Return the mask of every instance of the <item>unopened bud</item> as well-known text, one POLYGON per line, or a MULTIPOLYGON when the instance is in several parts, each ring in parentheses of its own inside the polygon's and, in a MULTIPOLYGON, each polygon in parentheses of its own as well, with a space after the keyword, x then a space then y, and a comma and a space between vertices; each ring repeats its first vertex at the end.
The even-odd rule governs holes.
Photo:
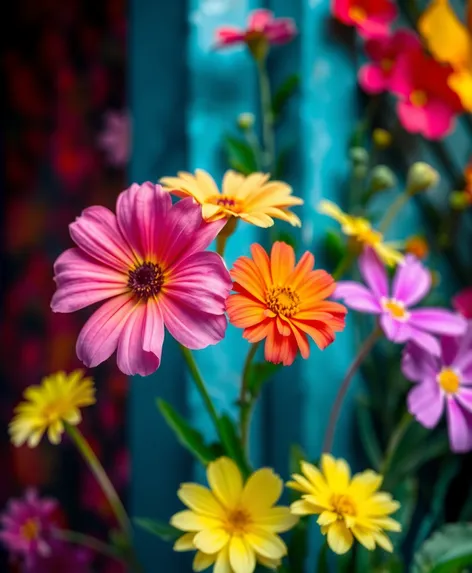
POLYGON ((358 164, 353 167, 353 176, 357 179, 362 179, 366 177, 368 172, 368 168, 367 165, 363 164, 358 164))
POLYGON ((405 252, 413 255, 419 259, 424 259, 428 256, 429 252, 429 247, 427 242, 425 238, 419 235, 415 235, 408 238, 405 243, 405 252))
POLYGON ((421 192, 426 191, 437 184, 440 178, 439 174, 435 169, 425 162, 416 162, 409 169, 407 177, 407 192, 411 195, 421 192))
POLYGON ((350 150, 350 157, 354 165, 362 164, 366 165, 368 163, 369 159, 369 155, 366 149, 361 147, 352 147, 350 150))
POLYGON ((384 165, 377 165, 372 169, 371 174, 371 180, 370 187, 372 192, 377 192, 394 188, 397 184, 397 180, 392 170, 388 167, 384 165))
POLYGON ((244 131, 251 129, 254 125, 255 121, 255 115, 249 112, 245 112, 238 115, 237 122, 238 127, 244 131))
POLYGON ((392 136, 390 132, 384 129, 380 128, 373 129, 372 137, 374 144, 380 149, 386 149, 391 145, 392 141, 392 136))
POLYGON ((450 195, 449 199, 450 205, 453 209, 460 211, 468 208, 471 204, 471 197, 468 192, 460 191, 453 191, 450 195))

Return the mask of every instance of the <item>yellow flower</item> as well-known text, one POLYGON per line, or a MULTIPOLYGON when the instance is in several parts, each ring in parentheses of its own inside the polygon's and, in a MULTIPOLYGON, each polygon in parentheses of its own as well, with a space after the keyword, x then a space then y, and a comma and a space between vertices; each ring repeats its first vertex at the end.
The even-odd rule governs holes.
POLYGON ((399 532, 401 528, 400 523, 388 516, 399 509, 400 504, 392 499, 390 494, 378 491, 383 478, 373 471, 369 470, 356 474, 351 479, 349 465, 342 459, 334 459, 330 454, 323 454, 321 458, 321 470, 306 462, 302 462, 301 466, 303 475, 294 474, 287 486, 303 493, 302 498, 291 505, 291 511, 297 515, 319 515, 317 522, 321 527, 322 534, 326 535, 329 546, 336 554, 344 554, 350 549, 355 538, 369 550, 374 550, 377 545, 390 552, 394 551, 392 543, 382 530, 399 532))
POLYGON ((467 110, 472 111, 472 36, 470 31, 457 17, 447 0, 433 0, 419 19, 419 30, 429 49, 433 55, 438 61, 448 63, 453 67, 454 72, 450 77, 448 82, 451 89, 457 93, 461 100, 462 104, 467 110))
POLYGON ((178 539, 174 547, 176 551, 197 550, 193 565, 194 571, 202 571, 214 564, 214 572, 239 573, 252 573, 258 563, 273 569, 279 566, 282 558, 287 552, 286 545, 277 534, 288 530, 296 524, 298 518, 291 514, 288 507, 274 506, 282 493, 283 481, 269 468, 260 469, 253 473, 244 484, 240 471, 234 462, 226 456, 208 464, 207 477, 210 489, 196 484, 182 484, 177 495, 189 509, 175 514, 170 521, 173 526, 187 533, 178 539))
POLYGON ((12 443, 17 447, 27 442, 30 447, 36 447, 47 430, 49 441, 55 444, 60 442, 64 427, 64 422, 76 426, 81 420, 80 408, 91 405, 95 403, 95 391, 92 378, 83 378, 83 370, 77 370, 68 375, 62 371, 44 378, 40 385, 30 386, 24 392, 25 401, 20 403, 15 409, 15 415, 9 427, 9 431, 12 443))
POLYGON ((323 214, 327 215, 339 222, 344 234, 355 239, 360 245, 371 247, 377 254, 387 265, 392 266, 402 262, 404 258, 402 254, 387 243, 383 243, 383 235, 378 230, 373 229, 369 221, 363 218, 351 216, 345 213, 335 204, 330 201, 324 200, 318 204, 318 211, 323 214))
POLYGON ((293 206, 303 204, 303 200, 292 195, 292 188, 286 183, 279 181, 269 181, 269 174, 255 173, 245 176, 230 170, 224 174, 221 193, 213 179, 206 171, 197 168, 195 175, 185 172, 179 172, 177 177, 165 177, 160 180, 166 190, 170 191, 179 196, 191 196, 202 205, 202 214, 204 219, 209 222, 224 218, 237 217, 247 222, 260 227, 271 227, 274 223, 274 218, 284 220, 294 226, 301 226, 301 220, 288 209, 293 206))

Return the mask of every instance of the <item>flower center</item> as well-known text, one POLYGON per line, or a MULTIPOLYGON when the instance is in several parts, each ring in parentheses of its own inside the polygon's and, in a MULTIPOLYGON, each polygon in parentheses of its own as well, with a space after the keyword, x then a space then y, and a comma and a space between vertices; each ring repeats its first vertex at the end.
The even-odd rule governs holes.
POLYGON ((455 394, 459 389, 461 381, 460 377, 453 369, 445 367, 447 368, 443 368, 437 376, 436 379, 442 390, 448 394, 455 394))
POLYGON ((251 518, 248 512, 242 509, 238 509, 231 512, 228 516, 226 526, 227 532, 231 534, 242 534, 246 532, 248 527, 251 522, 251 518))
POLYGON ((216 195, 208 199, 208 203, 210 203, 230 210, 237 213, 241 211, 241 202, 233 197, 225 195, 216 195))
POLYGON ((28 541, 31 541, 38 538, 40 529, 40 525, 37 519, 29 518, 24 523, 20 528, 20 535, 28 541))
POLYGON ((383 58, 380 63, 381 69, 385 72, 387 73, 390 72, 393 66, 393 60, 389 58, 383 58))
POLYGON ((349 17, 354 21, 362 22, 363 21, 367 18, 367 14, 365 9, 359 6, 354 6, 349 9, 349 17))
POLYGON ((330 501, 334 509, 334 512, 338 514, 339 518, 343 518, 345 516, 356 516, 357 512, 355 504, 349 496, 340 494, 333 494, 330 501))
POLYGON ((137 297, 145 301, 149 298, 158 294, 163 286, 164 280, 164 275, 160 266, 151 262, 144 262, 143 264, 133 270, 129 271, 128 285, 137 297))
POLYGON ((376 245, 382 241, 383 235, 379 232, 373 229, 368 221, 364 219, 360 218, 353 218, 346 226, 346 234, 354 235, 359 242, 372 246, 376 245))
POLYGON ((428 100, 427 94, 422 90, 414 90, 410 95, 410 101, 413 106, 418 107, 424 107, 426 104, 428 100))
POLYGON ((291 317, 298 312, 300 300, 299 295, 293 291, 291 287, 280 287, 271 287, 266 294, 266 303, 269 309, 276 314, 282 315, 287 317, 291 317))
POLYGON ((384 298, 381 302, 383 310, 388 312, 393 319, 400 321, 404 321, 408 318, 409 314, 405 307, 404 303, 395 299, 391 298, 391 299, 384 298))
POLYGON ((51 424, 63 418, 64 415, 69 411, 71 406, 70 402, 63 399, 63 398, 59 398, 45 404, 42 410, 42 414, 48 424, 51 424))

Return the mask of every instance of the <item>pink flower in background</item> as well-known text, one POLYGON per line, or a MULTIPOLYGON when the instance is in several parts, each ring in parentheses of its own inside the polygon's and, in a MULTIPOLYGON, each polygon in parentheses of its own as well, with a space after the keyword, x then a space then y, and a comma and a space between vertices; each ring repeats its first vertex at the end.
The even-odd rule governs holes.
POLYGON ((455 116, 463 110, 459 97, 449 88, 448 81, 451 72, 450 68, 425 55, 422 50, 419 48, 403 52, 397 59, 394 71, 390 80, 390 90, 399 97, 397 112, 400 122, 407 131, 414 133, 419 133, 428 139, 439 139, 447 135, 453 128, 455 116))
POLYGON ((390 25, 396 17, 397 13, 397 9, 394 3, 389 0, 333 0, 332 9, 334 17, 344 24, 356 27, 359 34, 367 38, 378 36, 383 36, 389 33, 389 29, 390 25))
POLYGON ((347 307, 362 312, 380 316, 380 325, 386 337, 396 343, 404 343, 413 339, 418 345, 438 356, 441 351, 439 343, 433 334, 457 336, 464 333, 468 325, 463 317, 441 308, 411 308, 423 299, 431 288, 431 277, 429 272, 420 261, 411 255, 407 255, 403 263, 398 265, 391 289, 389 289, 387 271, 375 253, 370 249, 366 249, 359 259, 359 270, 367 286, 351 281, 340 281, 333 296, 344 301, 347 307))
POLYGON ((10 499, 6 510, 0 517, 2 528, 0 532, 0 539, 9 552, 26 558, 27 564, 35 555, 46 556, 51 553, 50 540, 52 526, 58 525, 57 517, 58 505, 55 500, 47 498, 40 499, 34 489, 27 490, 23 499, 10 499))
POLYGON ((35 555, 24 573, 89 573, 93 570, 92 565, 93 555, 90 550, 79 547, 59 541, 53 541, 50 554, 46 556, 35 555))
POLYGON ((160 186, 147 182, 142 185, 134 184, 118 197, 116 215, 104 207, 96 206, 88 208, 70 226, 70 234, 78 248, 69 249, 57 259, 54 268, 57 287, 51 305, 54 312, 72 312, 101 301, 106 301, 87 321, 79 335, 76 347, 78 358, 88 367, 96 366, 108 358, 117 349, 117 365, 123 373, 147 375, 155 371, 160 365, 165 326, 176 340, 190 349, 201 349, 218 342, 224 337, 226 328, 225 303, 233 284, 222 258, 217 253, 205 251, 225 224, 224 219, 209 224, 203 221, 200 206, 190 198, 181 200, 173 205, 169 194, 160 186))
POLYGON ((217 47, 229 46, 242 43, 246 44, 260 40, 265 40, 270 44, 282 44, 290 42, 295 36, 297 31, 294 21, 290 18, 275 18, 272 11, 264 9, 253 10, 248 19, 247 26, 245 30, 231 26, 226 26, 219 28, 216 32, 217 47))
POLYGON ((436 427, 445 409, 447 417, 449 437, 451 448, 454 452, 464 452, 472 450, 472 331, 470 328, 466 335, 458 338, 441 337, 441 352, 438 357, 410 342, 404 350, 402 362, 402 370, 406 378, 416 383, 414 388, 410 392, 407 399, 409 412, 423 425, 428 428, 436 427))
POLYGON ((467 287, 455 295, 452 300, 453 307, 463 316, 468 319, 472 319, 472 287, 467 287))
POLYGON ((104 123, 104 129, 99 135, 98 140, 98 144, 105 154, 109 163, 117 167, 122 167, 127 165, 131 154, 131 120, 128 114, 124 111, 108 111, 105 116, 104 123))
POLYGON ((371 61, 363 66, 359 71, 358 77, 359 83, 363 90, 370 94, 377 94, 390 89, 390 80, 392 76, 398 56, 404 52, 421 46, 420 40, 414 33, 406 29, 401 29, 390 35, 382 36, 368 39, 365 43, 364 48, 371 61))

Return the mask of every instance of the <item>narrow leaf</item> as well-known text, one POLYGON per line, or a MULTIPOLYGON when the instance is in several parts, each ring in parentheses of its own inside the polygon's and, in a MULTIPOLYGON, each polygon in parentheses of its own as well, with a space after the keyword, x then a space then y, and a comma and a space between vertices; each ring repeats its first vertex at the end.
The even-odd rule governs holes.
POLYGON ((290 97, 294 94, 298 87, 300 82, 300 78, 298 74, 294 73, 287 77, 278 88, 275 93, 273 97, 272 104, 273 113, 275 117, 279 116, 283 110, 290 97))
POLYGON ((257 363, 252 363, 248 375, 248 386, 249 390, 254 397, 258 396, 264 383, 271 379, 281 368, 281 364, 275 364, 267 362, 259 362, 257 363))
POLYGON ((220 418, 219 425, 220 431, 227 453, 237 464, 244 476, 248 476, 252 471, 248 463, 244 449, 234 423, 227 414, 223 414, 220 418))
POLYGON ((174 541, 184 534, 179 530, 168 524, 168 523, 146 518, 134 518, 134 523, 145 530, 152 534, 157 536, 163 540, 163 541, 170 542, 174 541))
POLYGON ((372 467, 377 470, 380 468, 383 456, 380 444, 377 438, 377 434, 375 430, 370 407, 368 405, 365 400, 359 399, 358 402, 358 407, 356 408, 357 420, 361 441, 367 456, 372 467))
POLYGON ((228 162, 232 168, 241 173, 246 175, 258 171, 257 161, 253 150, 249 144, 245 141, 228 135, 224 139, 224 146, 227 156, 228 162))

